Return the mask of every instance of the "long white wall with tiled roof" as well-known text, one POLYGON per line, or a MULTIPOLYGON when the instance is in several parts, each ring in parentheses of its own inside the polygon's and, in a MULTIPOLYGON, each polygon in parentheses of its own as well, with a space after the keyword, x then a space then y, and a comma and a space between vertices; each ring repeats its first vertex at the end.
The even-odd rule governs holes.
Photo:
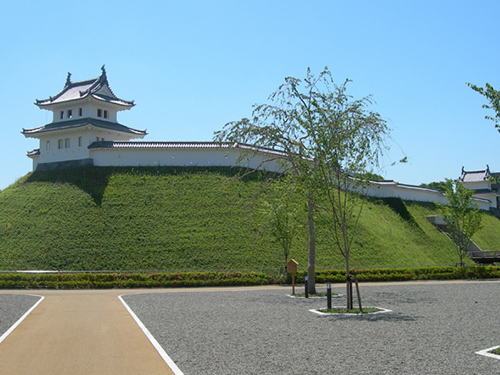
POLYGON ((276 161, 267 161, 270 156, 262 154, 242 155, 242 151, 238 149, 232 149, 201 147, 183 148, 165 148, 159 147, 153 148, 136 148, 129 147, 125 148, 98 148, 90 150, 90 156, 94 161, 94 166, 198 166, 202 167, 217 166, 236 166, 254 169, 260 168, 270 171, 283 171, 282 163, 276 161))
MULTIPOLYGON (((446 196, 442 193, 433 189, 410 185, 402 184, 395 181, 381 181, 377 182, 374 182, 367 187, 366 194, 371 197, 388 198, 395 197, 404 200, 445 204, 447 203, 446 196)), ((487 199, 473 198, 478 205, 479 209, 484 210, 488 210, 492 207, 496 207, 493 202, 487 199)))

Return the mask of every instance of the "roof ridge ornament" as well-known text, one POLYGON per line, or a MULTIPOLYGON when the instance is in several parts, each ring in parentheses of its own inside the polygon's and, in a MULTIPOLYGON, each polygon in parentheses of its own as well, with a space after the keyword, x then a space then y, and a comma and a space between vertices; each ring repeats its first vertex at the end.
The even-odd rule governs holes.
POLYGON ((105 64, 103 64, 101 68, 102 73, 100 79, 100 81, 104 83, 105 82, 107 82, 107 77, 105 68, 105 64))
POLYGON ((65 87, 67 87, 71 85, 71 74, 69 71, 67 77, 65 85, 65 87))

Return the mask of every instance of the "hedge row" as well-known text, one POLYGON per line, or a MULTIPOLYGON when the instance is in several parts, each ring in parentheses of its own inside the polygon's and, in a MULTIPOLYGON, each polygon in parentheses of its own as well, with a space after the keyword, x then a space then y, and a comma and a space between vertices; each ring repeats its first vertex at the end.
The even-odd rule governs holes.
MULTIPOLYGON (((470 279, 477 279, 500 278, 500 267, 494 266, 470 266, 464 267, 440 266, 438 267, 376 268, 358 269, 351 269, 351 275, 356 277, 361 282, 394 281, 437 280, 470 279)), ((335 283, 340 283, 345 281, 345 270, 341 269, 334 269, 332 270, 321 270, 316 272, 316 283, 323 283, 330 282, 335 283)), ((308 271, 299 271, 296 276, 297 280, 303 280, 308 271)))
POLYGON ((220 286, 266 285, 274 283, 275 279, 263 272, 226 272, 213 271, 209 272, 174 272, 120 273, 44 273, 40 274, 32 273, 0 273, 0 289, 31 288, 72 289, 139 288, 154 288, 220 286))
MULTIPOLYGON (((211 271, 207 272, 154 272, 120 273, 73 273, 69 272, 61 273, 0 273, 0 289, 35 288, 66 289, 130 288, 164 288, 187 287, 220 286, 238 286, 261 285, 291 283, 290 275, 286 278, 278 275, 264 272, 248 271, 211 271)), ((351 269, 351 274, 356 276, 360 282, 375 281, 447 280, 454 279, 479 279, 500 278, 500 267, 494 266, 483 266, 455 267, 450 266, 446 267, 377 268, 369 269, 351 269)), ((345 271, 341 269, 334 269, 330 270, 317 270, 316 275, 316 283, 341 283, 345 281, 345 271)), ((308 273, 304 270, 299 270, 296 275, 296 282, 300 284, 308 273)))

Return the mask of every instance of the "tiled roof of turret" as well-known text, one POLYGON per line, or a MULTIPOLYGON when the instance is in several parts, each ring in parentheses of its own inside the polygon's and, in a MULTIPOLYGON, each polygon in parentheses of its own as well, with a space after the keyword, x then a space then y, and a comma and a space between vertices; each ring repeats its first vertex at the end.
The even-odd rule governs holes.
POLYGON ((491 175, 489 169, 488 165, 485 170, 467 171, 464 170, 464 167, 462 167, 462 172, 460 178, 459 176, 459 181, 462 182, 479 182, 488 180, 491 175))
POLYGON ((41 108, 56 104, 80 99, 91 96, 97 100, 99 100, 129 108, 135 105, 133 101, 126 101, 119 98, 112 91, 107 80, 106 72, 103 65, 101 75, 99 78, 76 82, 71 82, 71 74, 68 72, 66 83, 62 91, 55 95, 43 100, 39 100, 37 99, 35 104, 41 108))
POLYGON ((23 129, 22 134, 26 136, 39 133, 52 131, 57 130, 73 128, 80 127, 88 125, 93 125, 97 127, 128 133, 144 136, 147 135, 146 130, 139 130, 127 127, 118 123, 106 121, 101 120, 93 118, 83 118, 79 119, 50 123, 40 127, 29 129, 23 129))

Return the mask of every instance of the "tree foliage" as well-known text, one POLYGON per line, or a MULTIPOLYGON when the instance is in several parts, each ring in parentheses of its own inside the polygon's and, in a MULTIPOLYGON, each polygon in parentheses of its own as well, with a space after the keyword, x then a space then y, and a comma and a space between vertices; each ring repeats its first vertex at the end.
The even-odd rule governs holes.
POLYGON ((455 245, 460 262, 460 265, 464 265, 463 259, 467 254, 468 249, 472 241, 471 238, 481 227, 481 216, 479 212, 478 205, 472 200, 473 190, 469 190, 461 183, 446 179, 446 196, 449 202, 445 205, 440 205, 443 215, 444 220, 451 230, 450 235, 455 245))
POLYGON ((431 188, 432 189, 437 190, 443 193, 446 193, 447 185, 446 181, 441 181, 437 182, 435 181, 433 182, 420 184, 421 187, 431 188))
POLYGON ((500 91, 495 90, 491 84, 487 83, 485 84, 485 88, 474 85, 470 83, 467 83, 468 86, 488 99, 489 104, 485 104, 481 107, 488 109, 491 109, 496 113, 492 116, 486 115, 485 118, 494 122, 495 122, 495 126, 500 133, 500 91))
MULTIPOLYGON (((379 166, 379 159, 385 148, 385 141, 389 133, 386 123, 378 113, 371 111, 368 107, 373 104, 371 96, 356 100, 347 94, 348 79, 341 85, 336 85, 329 70, 325 68, 316 78, 308 68, 305 80, 288 77, 278 90, 269 97, 270 104, 255 105, 252 120, 246 119, 229 123, 220 131, 215 134, 215 139, 220 141, 241 142, 282 151, 282 160, 285 172, 291 175, 305 190, 309 197, 309 208, 313 202, 316 207, 314 215, 320 215, 328 218, 331 233, 339 251, 344 256, 346 264, 346 278, 350 280, 349 266, 350 250, 362 205, 357 197, 375 167, 379 166)), ((314 275, 314 249, 310 248, 309 273, 309 282, 314 275)), ((314 235, 310 228, 310 238, 314 235)), ((308 215, 311 220, 311 210, 308 215)))

